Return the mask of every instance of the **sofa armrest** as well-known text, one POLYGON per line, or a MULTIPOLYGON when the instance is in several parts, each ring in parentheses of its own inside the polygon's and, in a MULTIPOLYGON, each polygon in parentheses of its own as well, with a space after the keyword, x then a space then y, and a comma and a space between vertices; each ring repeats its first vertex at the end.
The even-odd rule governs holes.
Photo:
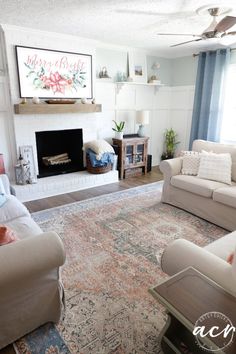
POLYGON ((10 185, 10 183, 7 175, 5 174, 0 174, 0 180, 2 181, 6 194, 9 195, 11 194, 10 185))
POLYGON ((176 157, 178 158, 175 158, 167 160, 163 160, 160 164, 160 169, 164 176, 164 180, 170 180, 172 176, 177 175, 181 173, 182 163, 182 158, 180 157, 176 157))
POLYGON ((63 244, 58 235, 54 232, 47 232, 34 236, 0 247, 0 288, 10 283, 19 283, 19 279, 24 279, 28 281, 36 278, 64 264, 65 260, 65 252, 63 244))
POLYGON ((190 266, 196 269, 214 281, 225 289, 235 294, 236 294, 236 278, 233 273, 233 269, 232 266, 222 259, 213 254, 206 250, 184 239, 178 239, 169 244, 165 250, 162 256, 161 263, 161 267, 164 272, 170 275, 173 275, 190 266))

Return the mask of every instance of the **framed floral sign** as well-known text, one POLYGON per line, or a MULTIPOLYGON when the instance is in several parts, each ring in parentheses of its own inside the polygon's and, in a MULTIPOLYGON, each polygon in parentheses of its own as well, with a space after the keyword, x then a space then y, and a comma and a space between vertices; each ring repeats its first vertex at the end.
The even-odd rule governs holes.
POLYGON ((18 72, 19 82, 20 97, 31 98, 35 96, 41 98, 93 98, 92 85, 92 56, 87 54, 83 54, 66 52, 44 49, 20 46, 16 46, 16 52, 18 72))
POLYGON ((20 149, 20 153, 24 161, 28 166, 28 176, 29 178, 28 183, 32 184, 33 183, 37 183, 37 178, 35 166, 33 151, 33 147, 31 146, 20 146, 19 151, 20 149))
POLYGON ((129 77, 133 79, 134 82, 138 82, 147 83, 147 72, 146 55, 143 54, 138 52, 132 51, 131 50, 128 54, 129 64, 129 77))

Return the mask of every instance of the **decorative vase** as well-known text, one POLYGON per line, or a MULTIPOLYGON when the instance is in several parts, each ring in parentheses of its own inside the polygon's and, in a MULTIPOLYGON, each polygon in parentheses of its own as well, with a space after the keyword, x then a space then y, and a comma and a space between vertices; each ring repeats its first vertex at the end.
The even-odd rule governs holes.
POLYGON ((87 102, 88 102, 86 98, 81 98, 81 103, 83 104, 87 104, 87 102))
POLYGON ((138 131, 137 132, 138 136, 141 137, 145 137, 145 134, 144 125, 140 124, 139 127, 138 131))
POLYGON ((123 132, 120 132, 116 131, 115 134, 116 139, 122 140, 123 138, 123 132))
POLYGON ((32 98, 32 102, 35 104, 39 104, 40 102, 40 101, 39 97, 36 97, 36 96, 32 98))

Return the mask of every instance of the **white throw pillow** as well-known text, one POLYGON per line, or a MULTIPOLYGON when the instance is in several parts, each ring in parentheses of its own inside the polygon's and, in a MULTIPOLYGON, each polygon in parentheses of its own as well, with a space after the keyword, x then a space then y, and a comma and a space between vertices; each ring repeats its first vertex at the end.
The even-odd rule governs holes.
POLYGON ((232 161, 231 156, 229 153, 221 154, 217 154, 213 153, 207 154, 203 153, 201 155, 199 169, 197 177, 205 179, 212 180, 228 184, 231 184, 231 171, 232 161))
POLYGON ((96 158, 99 160, 100 160, 103 154, 106 153, 115 153, 114 149, 113 148, 109 143, 104 140, 95 140, 88 142, 84 144, 84 150, 89 149, 90 149, 96 153, 97 154, 96 158))
POLYGON ((30 215, 26 207, 14 196, 10 195, 11 196, 7 196, 7 199, 5 203, 0 209, 0 223, 3 224, 20 217, 29 216, 31 216, 30 215))
POLYGON ((183 156, 182 163, 182 168, 181 173, 185 175, 191 175, 195 176, 199 173, 198 172, 200 161, 200 155, 198 152, 190 151, 182 151, 181 154, 183 156))

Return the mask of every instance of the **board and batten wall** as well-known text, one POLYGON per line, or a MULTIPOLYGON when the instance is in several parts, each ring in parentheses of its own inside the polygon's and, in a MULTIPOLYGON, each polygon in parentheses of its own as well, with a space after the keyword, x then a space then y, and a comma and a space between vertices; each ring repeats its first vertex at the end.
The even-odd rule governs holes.
MULTIPOLYGON (((150 136, 149 151, 153 156, 153 165, 159 164, 161 154, 163 150, 163 135, 166 128, 173 127, 177 132, 181 141, 181 148, 187 148, 189 131, 191 120, 192 99, 194 89, 194 85, 177 85, 177 78, 174 86, 170 86, 174 75, 172 70, 174 59, 167 59, 147 54, 148 76, 152 75, 152 64, 157 61, 161 64, 159 76, 165 86, 156 91, 154 87, 137 85, 126 85, 119 91, 115 83, 108 83, 95 78, 101 67, 106 66, 111 76, 115 77, 117 71, 127 71, 127 49, 123 49, 113 46, 109 49, 109 45, 103 46, 99 42, 82 38, 48 32, 32 30, 5 25, 4 29, 10 88, 10 94, 8 86, 8 77, 4 77, 4 84, 0 85, 0 123, 0 152, 4 153, 7 171, 13 176, 13 166, 16 162, 18 147, 22 145, 33 145, 37 166, 36 152, 35 131, 77 128, 82 128, 84 132, 84 141, 103 138, 111 141, 114 134, 112 130, 113 120, 126 120, 126 128, 125 133, 135 133, 138 128, 135 122, 135 110, 145 109, 150 111, 150 124, 146 127, 148 136, 150 136), (60 50, 70 52, 82 52, 93 55, 93 69, 94 89, 96 101, 104 106, 101 113, 85 114, 63 114, 59 116, 51 115, 13 115, 13 104, 20 101, 19 96, 15 52, 15 45, 19 45, 60 50)), ((185 65, 183 62, 183 70, 185 65)))

